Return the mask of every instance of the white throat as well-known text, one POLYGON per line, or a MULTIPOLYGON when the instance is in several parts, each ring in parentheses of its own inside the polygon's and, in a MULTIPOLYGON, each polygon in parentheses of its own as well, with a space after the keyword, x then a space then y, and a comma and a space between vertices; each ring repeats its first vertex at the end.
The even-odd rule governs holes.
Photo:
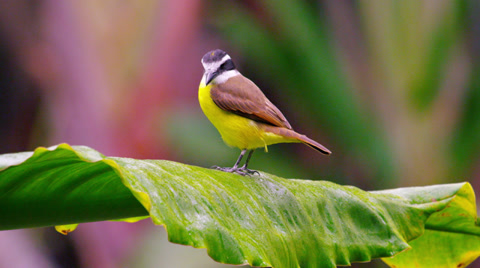
POLYGON ((229 79, 232 77, 236 76, 240 74, 239 71, 235 70, 232 70, 226 71, 217 76, 212 82, 213 82, 216 84, 220 84, 224 83, 229 79))

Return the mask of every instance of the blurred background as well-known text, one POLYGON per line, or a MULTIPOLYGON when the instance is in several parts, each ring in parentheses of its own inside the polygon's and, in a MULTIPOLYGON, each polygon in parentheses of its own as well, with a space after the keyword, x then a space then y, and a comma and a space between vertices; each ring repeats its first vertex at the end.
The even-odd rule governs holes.
MULTIPOLYGON (((214 165, 232 166, 240 150, 227 147, 198 107, 197 90, 203 71, 200 59, 209 50, 221 48, 231 55, 240 71, 255 82, 282 111, 296 130, 317 140, 334 152, 328 158, 300 144, 270 145, 268 154, 259 149, 253 156, 250 167, 285 177, 332 181, 356 186, 368 190, 469 181, 480 194, 480 16, 480 2, 475 0, 374 0, 364 1, 342 0, 252 0, 248 1, 196 0, 108 0, 104 1, 4 0, 0 2, 0 153, 16 152, 66 142, 72 145, 87 145, 109 156, 168 159, 207 167, 214 165)), ((145 220, 134 224, 111 222, 82 224, 69 236, 61 236, 52 228, 6 231, 0 232, 0 267, 228 267, 210 260, 205 250, 168 243, 164 229, 145 220)), ((353 267, 386 267, 380 261, 353 267)), ((480 267, 478 260, 469 267, 480 267)))

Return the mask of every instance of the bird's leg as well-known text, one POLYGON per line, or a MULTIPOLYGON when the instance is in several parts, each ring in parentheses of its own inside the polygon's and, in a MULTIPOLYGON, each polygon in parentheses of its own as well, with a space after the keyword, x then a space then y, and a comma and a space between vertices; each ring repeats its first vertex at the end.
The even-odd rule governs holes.
POLYGON ((240 155, 237 160, 233 167, 226 167, 212 166, 212 168, 223 171, 227 172, 231 172, 232 173, 237 172, 237 170, 239 170, 238 166, 240 163, 247 150, 248 149, 243 149, 240 154, 240 155))
POLYGON ((233 167, 229 168, 230 167, 223 167, 213 166, 212 168, 226 172, 235 173, 245 176, 245 175, 249 175, 254 174, 259 172, 256 171, 247 169, 248 161, 249 161, 254 150, 251 150, 248 155, 247 158, 246 162, 242 167, 238 167, 243 157, 247 151, 247 149, 243 149, 241 152, 239 157, 233 167))
MULTIPOLYGON (((239 164, 240 164, 241 161, 247 150, 248 149, 243 149, 241 152, 239 157, 236 162, 232 168, 235 169, 237 169, 239 164)), ((250 157, 250 153, 247 159, 247 162, 250 157)))
POLYGON ((249 153, 246 160, 245 164, 241 167, 240 166, 240 170, 242 170, 242 172, 249 174, 255 174, 255 173, 259 174, 259 172, 254 170, 248 169, 247 167, 252 155, 254 151, 254 149, 252 149, 249 153))

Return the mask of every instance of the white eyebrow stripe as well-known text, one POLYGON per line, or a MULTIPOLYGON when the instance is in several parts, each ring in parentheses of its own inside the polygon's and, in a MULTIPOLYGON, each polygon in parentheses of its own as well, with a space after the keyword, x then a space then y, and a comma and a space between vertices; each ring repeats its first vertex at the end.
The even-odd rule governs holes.
POLYGON ((223 63, 232 58, 227 54, 221 59, 221 61, 219 62, 223 63))
POLYGON ((205 63, 202 57, 201 63, 202 61, 202 64, 208 66, 218 64, 218 66, 219 66, 228 60, 231 60, 231 57, 227 54, 219 61, 217 61, 205 63))

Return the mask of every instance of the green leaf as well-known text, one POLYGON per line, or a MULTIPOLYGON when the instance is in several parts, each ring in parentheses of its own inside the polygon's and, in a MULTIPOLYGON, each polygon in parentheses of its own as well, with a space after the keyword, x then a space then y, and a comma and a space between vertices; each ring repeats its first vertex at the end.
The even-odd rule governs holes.
POLYGON ((68 225, 61 225, 55 226, 56 231, 64 235, 67 235, 75 230, 78 226, 78 224, 70 224, 68 225))
MULTIPOLYGON (((165 226, 171 242, 207 249, 209 255, 217 261, 232 264, 248 264, 256 266, 291 267, 330 267, 396 255, 410 248, 409 241, 420 241, 421 237, 440 239, 442 232, 465 235, 456 237, 458 243, 479 238, 480 228, 476 223, 476 211, 473 190, 468 183, 368 192, 349 186, 342 186, 326 181, 312 181, 281 178, 261 172, 258 176, 246 177, 163 160, 139 160, 104 156, 90 148, 63 144, 48 149, 40 148, 33 153, 8 154, 0 156, 0 229, 7 229, 51 225, 62 225, 90 221, 120 219, 147 215, 147 209, 154 223, 165 226)), ((460 255, 470 255, 474 260, 478 255, 474 248, 465 246, 458 249, 460 255)), ((420 245, 418 250, 432 250, 432 245, 420 245)))
POLYGON ((460 233, 444 232, 440 231, 426 230, 423 236, 410 242, 412 249, 391 258, 386 258, 382 260, 392 267, 440 268, 465 267, 475 260, 480 256, 480 240, 478 236, 460 233))
MULTIPOLYGON (((426 230, 424 234, 418 238, 410 242, 412 249, 391 258, 382 259, 392 267, 416 267, 420 268, 439 267, 465 267, 480 256, 480 229, 477 218, 476 205, 473 193, 473 190, 469 184, 466 184, 457 191, 451 201, 446 208, 431 215, 426 222, 426 230)), ((430 193, 419 192, 418 196, 422 198, 419 202, 435 197, 430 193)), ((410 195, 417 194, 413 191, 409 191, 410 195)), ((430 187, 436 191, 441 190, 430 187)))
POLYGON ((66 144, 48 148, 38 148, 35 152, 8 154, 0 156, 0 230, 59 225, 123 218, 127 218, 148 215, 148 213, 121 181, 117 173, 109 164, 115 166, 114 161, 105 159, 103 155, 89 148, 76 146, 74 150, 66 144))

